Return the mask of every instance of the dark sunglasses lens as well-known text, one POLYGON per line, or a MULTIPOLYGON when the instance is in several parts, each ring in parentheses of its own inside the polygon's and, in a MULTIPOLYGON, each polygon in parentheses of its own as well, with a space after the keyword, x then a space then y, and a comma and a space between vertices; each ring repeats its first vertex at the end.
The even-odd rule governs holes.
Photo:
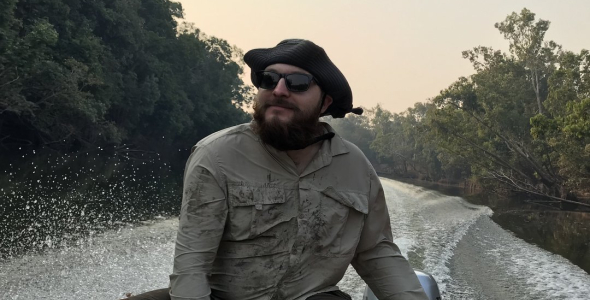
POLYGON ((278 74, 270 72, 259 72, 258 75, 259 84, 260 88, 267 89, 274 89, 280 79, 280 77, 278 74))
POLYGON ((302 92, 307 90, 308 89, 311 82, 311 78, 305 75, 299 74, 291 74, 286 76, 286 84, 290 91, 298 92, 302 92))

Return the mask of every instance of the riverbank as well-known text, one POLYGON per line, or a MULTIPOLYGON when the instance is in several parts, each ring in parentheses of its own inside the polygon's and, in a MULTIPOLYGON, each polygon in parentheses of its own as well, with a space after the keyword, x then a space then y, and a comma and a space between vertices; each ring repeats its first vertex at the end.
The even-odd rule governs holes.
POLYGON ((563 257, 575 264, 590 274, 590 212, 580 211, 562 211, 528 203, 520 199, 493 193, 487 193, 479 189, 461 185, 443 184, 417 180, 392 177, 385 174, 379 174, 380 176, 412 184, 437 191, 446 195, 462 197, 473 204, 482 205, 492 208, 493 214, 491 219, 503 228, 511 232, 517 237, 529 243, 563 257))

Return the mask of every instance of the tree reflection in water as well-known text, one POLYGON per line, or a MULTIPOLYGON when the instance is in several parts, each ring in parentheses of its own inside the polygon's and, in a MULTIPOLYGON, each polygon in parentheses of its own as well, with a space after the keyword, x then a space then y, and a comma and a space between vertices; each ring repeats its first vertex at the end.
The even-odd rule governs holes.
POLYGON ((528 242, 536 245, 551 252, 558 254, 566 258, 586 271, 590 274, 590 213, 582 212, 546 211, 526 210, 514 210, 495 213, 491 218, 496 222, 506 229, 512 232, 518 237, 528 242))

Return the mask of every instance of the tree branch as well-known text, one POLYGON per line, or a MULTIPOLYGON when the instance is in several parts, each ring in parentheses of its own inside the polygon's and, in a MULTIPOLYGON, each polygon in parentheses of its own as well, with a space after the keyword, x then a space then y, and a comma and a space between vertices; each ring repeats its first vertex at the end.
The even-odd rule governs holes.
POLYGON ((588 207, 590 207, 590 204, 583 203, 549 195, 545 193, 539 192, 531 185, 525 183, 525 186, 518 184, 518 180, 511 178, 503 173, 497 172, 489 172, 494 178, 498 180, 516 188, 519 190, 536 195, 553 199, 558 201, 571 203, 588 207))

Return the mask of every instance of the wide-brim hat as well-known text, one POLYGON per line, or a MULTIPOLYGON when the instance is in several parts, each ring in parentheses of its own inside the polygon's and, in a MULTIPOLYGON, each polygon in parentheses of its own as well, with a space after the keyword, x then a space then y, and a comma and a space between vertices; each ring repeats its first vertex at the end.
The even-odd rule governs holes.
POLYGON ((263 70, 268 66, 273 64, 280 63, 288 64, 298 67, 307 71, 317 79, 319 85, 326 94, 332 96, 333 102, 323 115, 330 115, 335 118, 341 118, 350 112, 361 115, 363 111, 361 108, 353 108, 352 103, 353 98, 351 89, 346 79, 342 73, 332 62, 327 55, 324 49, 310 41, 301 39, 288 39, 282 41, 273 48, 263 48, 250 50, 244 55, 244 60, 251 69, 251 79, 253 84, 258 88, 255 72, 263 70))

